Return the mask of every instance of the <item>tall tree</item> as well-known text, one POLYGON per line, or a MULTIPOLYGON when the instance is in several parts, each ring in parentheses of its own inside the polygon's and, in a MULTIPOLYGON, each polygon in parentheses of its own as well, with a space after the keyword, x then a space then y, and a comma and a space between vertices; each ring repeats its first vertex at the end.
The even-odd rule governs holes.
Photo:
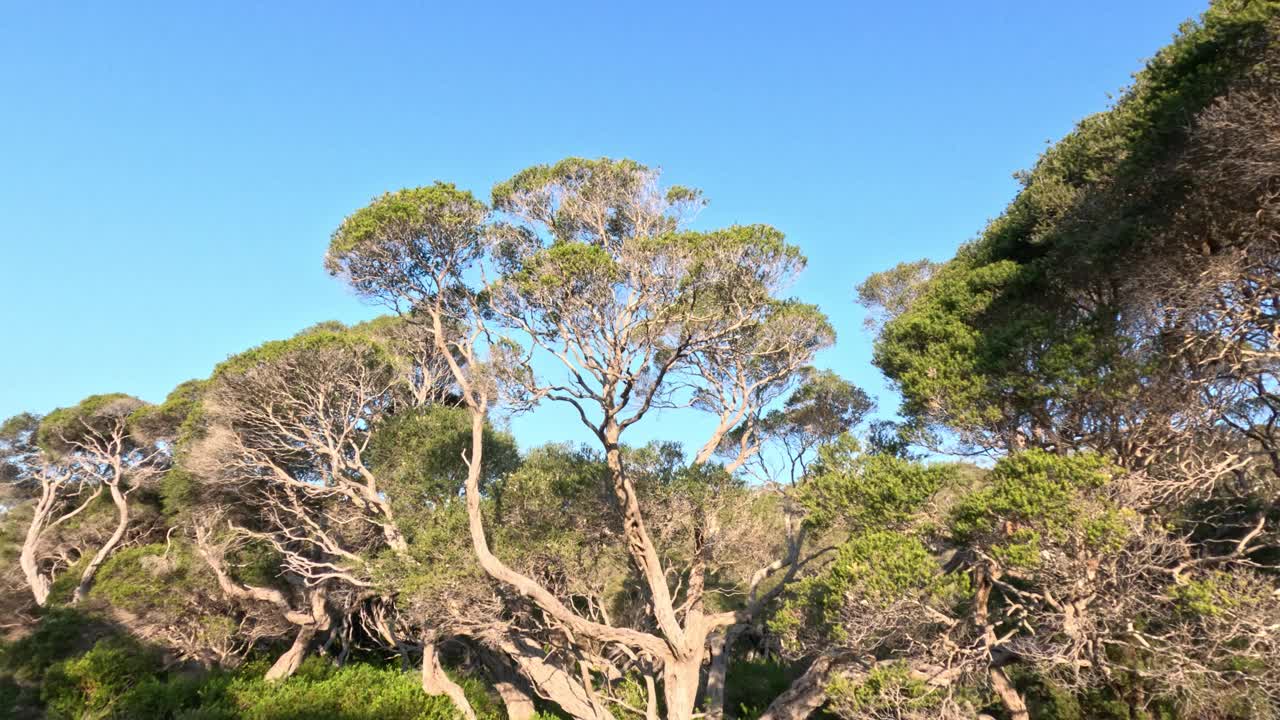
MULTIPOLYGON (((331 272, 344 277, 357 291, 409 313, 427 326, 440 355, 448 359, 463 402, 474 418, 466 494, 472 546, 485 572, 526 599, 578 641, 615 645, 647 658, 661 670, 664 705, 669 718, 690 718, 695 711, 700 672, 710 635, 739 621, 748 610, 709 612, 704 604, 708 561, 717 543, 715 528, 698 527, 690 540, 695 547, 686 567, 670 572, 644 515, 641 499, 623 453, 624 433, 660 408, 691 406, 712 413, 716 425, 695 456, 695 464, 707 463, 732 430, 808 366, 815 352, 833 342, 834 333, 817 309, 775 295, 803 265, 803 257, 773 228, 743 225, 704 233, 683 229, 683 221, 702 204, 700 193, 683 187, 660 188, 656 171, 630 161, 568 159, 554 165, 533 167, 494 187, 494 215, 468 193, 446 184, 389 193, 348 218, 334 234, 326 262, 331 272), (623 545, 649 600, 648 618, 637 626, 617 626, 591 619, 555 596, 540 580, 517 571, 493 552, 482 511, 483 433, 487 414, 498 404, 524 405, 545 400, 568 404, 597 440, 605 460, 623 545), (669 583, 673 577, 685 578, 680 593, 669 583), (544 377, 543 363, 562 369, 544 377)), ((740 464, 756 447, 748 441, 729 467, 740 464)))
POLYGON ((1271 653, 1277 636, 1264 615, 1225 613, 1224 605, 1245 609, 1277 586, 1274 558, 1280 550, 1276 455, 1277 319, 1277 199, 1280 59, 1280 5, 1270 1, 1217 2, 1156 56, 1111 110, 1088 118, 1040 158, 1006 212, 946 264, 901 267, 868 281, 861 293, 885 318, 876 346, 876 362, 902 390, 909 419, 967 447, 996 455, 1029 452, 1003 467, 1028 467, 1097 452, 1119 469, 1115 479, 1077 496, 1078 509, 1110 507, 1123 518, 1114 545, 1089 549, 1080 535, 1096 537, 1102 527, 1047 529, 1034 489, 1044 489, 1041 473, 994 474, 995 485, 974 500, 1009 494, 991 534, 961 535, 1000 608, 1017 608, 1028 638, 1015 631, 1002 642, 1007 653, 1051 676, 1067 667, 1072 681, 1105 686, 1141 717, 1153 702, 1168 702, 1197 714, 1232 695, 1258 712, 1274 706, 1274 678, 1264 671, 1228 677, 1213 669, 1234 661, 1211 659, 1213 647, 1185 640, 1217 633, 1233 638, 1242 664, 1252 652, 1271 653), (1202 591, 1211 584, 1214 608, 1233 618, 1209 632, 1209 615, 1169 606, 1168 599, 1202 591), (1007 554, 1017 545, 1036 568, 1017 570, 1007 554))

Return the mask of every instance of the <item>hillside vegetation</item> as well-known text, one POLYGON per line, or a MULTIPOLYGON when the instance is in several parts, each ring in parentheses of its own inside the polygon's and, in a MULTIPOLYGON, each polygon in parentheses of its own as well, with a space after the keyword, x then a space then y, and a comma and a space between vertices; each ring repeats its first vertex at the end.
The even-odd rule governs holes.
POLYGON ((118 392, 0 425, 0 602, 8 618, 0 648, 0 716, 19 718, 295 719, 573 718, 578 720, 808 717, 1024 720, 1240 720, 1280 716, 1280 2, 1219 0, 1149 61, 1109 110, 1087 118, 1036 161, 1007 210, 947 261, 909 260, 857 285, 876 336, 875 362, 904 399, 897 421, 879 419, 868 393, 812 361, 837 338, 821 309, 783 294, 806 260, 779 230, 762 224, 692 230, 703 196, 632 160, 571 158, 522 170, 482 199, 447 182, 387 192, 350 214, 333 233, 323 263, 332 276, 390 313, 354 327, 329 321, 235 355, 154 405, 118 392), (505 420, 549 403, 566 407, 592 442, 520 449, 505 420), (704 412, 710 434, 638 444, 636 426, 662 437, 662 412, 704 412))

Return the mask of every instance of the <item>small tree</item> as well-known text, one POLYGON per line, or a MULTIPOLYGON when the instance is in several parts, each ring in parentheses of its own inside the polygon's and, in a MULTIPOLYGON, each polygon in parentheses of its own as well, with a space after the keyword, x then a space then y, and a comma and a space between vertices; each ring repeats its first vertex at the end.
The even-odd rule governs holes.
POLYGON ((42 418, 26 414, 6 421, 0 441, 6 455, 6 479, 33 494, 33 511, 20 554, 20 565, 36 603, 47 604, 52 583, 57 572, 79 562, 83 564, 71 601, 78 604, 86 595, 100 567, 122 542, 130 523, 130 495, 165 469, 168 458, 165 444, 139 429, 132 418, 146 404, 125 394, 93 395, 73 407, 59 409, 42 418), (72 546, 48 555, 45 542, 60 528, 91 510, 104 493, 108 495, 117 513, 114 524, 106 538, 91 538, 89 547, 72 546))
POLYGON ((383 547, 402 554, 407 548, 389 503, 365 461, 372 426, 393 406, 403 376, 394 357, 378 344, 359 335, 319 331, 264 345, 228 360, 217 368, 201 400, 200 425, 185 449, 184 468, 204 479, 209 510, 196 536, 201 555, 213 570, 225 594, 238 600, 271 604, 298 630, 293 645, 268 672, 268 679, 287 677, 298 667, 317 635, 331 628, 336 605, 339 619, 354 611, 371 587, 368 562, 383 547), (226 553, 249 542, 275 553, 287 583, 282 589, 238 582, 223 564, 226 553), (217 517, 228 523, 225 532, 208 521, 217 517))

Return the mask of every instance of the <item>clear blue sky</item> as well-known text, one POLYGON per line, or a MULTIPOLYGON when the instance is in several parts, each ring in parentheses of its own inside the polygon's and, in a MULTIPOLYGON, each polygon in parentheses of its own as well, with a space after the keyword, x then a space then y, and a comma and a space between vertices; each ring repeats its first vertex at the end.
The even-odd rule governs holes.
MULTIPOLYGON (((227 355, 325 319, 358 320, 374 314, 323 272, 321 261, 329 234, 341 218, 384 190, 445 178, 486 197, 492 184, 529 165, 572 155, 628 157, 663 167, 669 181, 703 188, 712 202, 699 224, 766 222, 780 228, 809 255, 811 266, 794 292, 828 311, 842 337, 820 360, 881 395, 886 410, 897 406, 869 361, 871 344, 852 299, 857 280, 904 259, 947 257, 1001 211, 1016 189, 1011 176, 1084 115, 1097 111, 1205 0, 1104 0, 933 2, 748 3, 439 3, 0 3, 0 310, 6 347, 0 353, 0 418, 25 410, 44 412, 95 392, 124 391, 155 401, 181 380, 204 375, 227 355)), ((523 444, 568 436, 556 416, 516 422, 523 444)))

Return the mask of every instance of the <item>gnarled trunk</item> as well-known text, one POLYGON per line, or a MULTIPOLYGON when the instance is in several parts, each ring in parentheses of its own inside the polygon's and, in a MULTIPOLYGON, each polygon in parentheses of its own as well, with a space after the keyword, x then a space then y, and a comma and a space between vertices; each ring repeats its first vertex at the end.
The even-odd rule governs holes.
POLYGON ((833 666, 832 658, 824 656, 816 659, 802 675, 794 681, 791 686, 774 700, 759 720, 802 720, 818 709, 826 700, 826 689, 833 666))
POLYGON ((482 647, 479 653, 483 663, 488 670, 495 689, 502 700, 509 720, 531 720, 536 713, 533 696, 528 692, 523 680, 519 676, 500 656, 482 647))
POLYGON ((100 548, 90 561, 82 573, 80 582, 74 592, 71 604, 76 604, 82 601, 87 594, 96 576, 97 571, 122 540, 127 529, 129 521, 129 509, 127 496, 121 491, 118 481, 109 485, 112 499, 117 509, 117 523, 115 531, 100 548))
POLYGON ((1011 720, 1030 720, 1029 710, 1021 695, 1013 685, 1002 668, 991 668, 989 675, 993 688, 1010 715, 1011 720))
POLYGON ((38 534, 33 538, 29 532, 28 537, 21 550, 20 559, 20 565, 27 583, 38 606, 43 607, 47 602, 51 585, 49 577, 40 572, 35 552, 38 541, 38 534))
POLYGON ((305 625, 300 628, 290 648, 276 660, 265 676, 266 681, 275 681, 287 678, 296 672, 305 658, 317 631, 314 625, 305 625))
POLYGON ((560 667, 547 661, 540 647, 522 638, 514 641, 507 638, 499 638, 495 643, 518 667, 522 676, 528 680, 540 696, 555 704, 566 714, 577 720, 614 720, 614 716, 604 704, 571 673, 560 667))
POLYGON ((308 600, 310 607, 310 614, 293 611, 286 612, 286 618, 301 626, 292 646, 281 656, 267 673, 264 679, 272 681, 289 677, 296 671, 310 650, 311 643, 317 634, 329 630, 332 624, 332 620, 327 603, 328 593, 324 587, 317 587, 309 591, 308 600))
POLYGON ((423 653, 421 679, 423 689, 429 696, 447 696, 463 716, 468 720, 476 720, 476 715, 465 695, 463 689, 446 674, 440 663, 438 649, 435 639, 430 637, 423 637, 423 653))

